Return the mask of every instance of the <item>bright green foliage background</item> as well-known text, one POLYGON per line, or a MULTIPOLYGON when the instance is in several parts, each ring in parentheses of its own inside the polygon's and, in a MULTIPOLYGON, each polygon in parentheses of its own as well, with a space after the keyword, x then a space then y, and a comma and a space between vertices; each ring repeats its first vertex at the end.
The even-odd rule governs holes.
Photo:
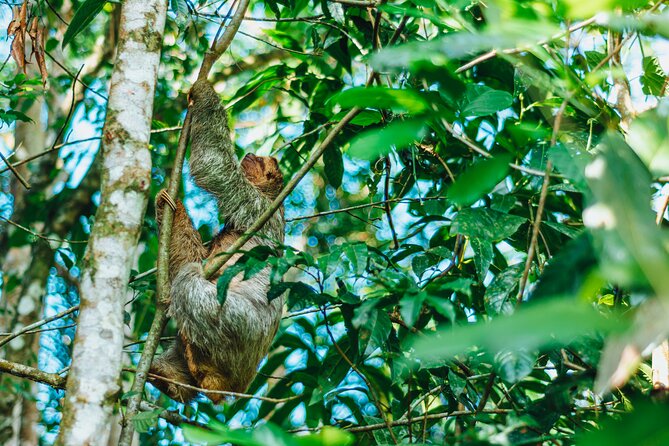
MULTIPOLYGON (((149 389, 146 399, 211 428, 177 427, 159 418, 160 410, 142 413, 135 421, 143 444, 180 444, 184 441, 249 445, 347 444, 570 445, 666 444, 669 432, 667 407, 651 401, 650 366, 632 364, 630 381, 611 392, 605 387, 621 358, 612 341, 642 350, 669 333, 669 256, 665 224, 655 225, 655 211, 663 205, 669 171, 669 102, 665 101, 669 10, 655 2, 414 0, 369 3, 370 7, 329 1, 270 0, 253 2, 248 15, 265 21, 249 20, 211 76, 229 107, 240 154, 246 151, 276 155, 288 179, 340 118, 355 106, 363 109, 286 202, 287 240, 282 258, 255 251, 244 256, 234 271, 247 277, 270 264, 274 271, 270 298, 287 295, 287 312, 271 351, 248 392, 281 401, 237 400, 215 407, 204 398, 186 408, 149 389), (537 242, 531 245, 533 225, 541 211, 537 242), (551 174, 543 201, 541 195, 545 171, 551 174), (495 53, 470 66, 464 65, 494 49, 495 53), (599 12, 598 20, 568 32, 599 12), (310 431, 310 436, 292 435, 292 431, 310 431), (602 360, 605 342, 612 351, 602 360), (526 270, 528 252, 534 259, 526 270)), ((154 129, 178 127, 186 106, 185 96, 208 44, 231 2, 172 0, 155 103, 154 129)), ((119 6, 94 0, 78 2, 76 15, 57 0, 50 4, 72 20, 64 39, 54 36, 46 45, 66 66, 75 67, 96 49, 96 39, 112 34, 119 6)), ((150 276, 131 283, 136 298, 127 305, 128 344, 143 339, 154 312, 155 280, 150 276)), ((27 196, 37 211, 13 219, 30 228, 87 185, 86 178, 51 196, 37 188, 27 196)), ((153 136, 154 196, 170 173, 178 131, 164 131, 153 136)), ((80 268, 84 245, 72 244, 49 250, 48 263, 60 265, 50 278, 71 285, 68 274, 80 268)), ((17 98, 31 96, 36 85, 21 75, 13 79, 4 68, 2 120, 11 124, 17 98)), ((185 199, 206 240, 213 235, 212 206, 191 184, 186 186, 185 199)), ((138 274, 156 265, 157 230, 150 208, 139 248, 138 274)), ((85 121, 101 128, 105 102, 88 91, 76 107, 87 112, 68 124, 74 132, 85 121)), ((82 218, 66 232, 69 239, 85 239, 97 201, 93 195, 79 211, 82 218)), ((87 168, 53 161, 45 167, 47 177, 80 175, 87 168)), ((16 228, 6 228, 7 247, 46 243, 16 228)), ((83 80, 103 93, 112 65, 104 64, 83 80)), ((47 100, 68 90, 72 77, 62 74, 52 78, 47 100)), ((83 163, 95 156, 96 145, 86 152, 60 152, 83 163)), ((66 29, 45 4, 39 3, 54 29, 66 29)), ((43 419, 47 434, 57 428, 57 417, 48 412, 43 419)), ((142 344, 129 346, 129 364, 138 359, 142 344)), ((62 116, 48 124, 54 133, 65 123, 62 116)), ((19 279, 4 275, 5 293, 19 279)), ((51 393, 49 407, 60 410, 57 394, 51 393)), ((57 354, 67 358, 67 345, 57 354)))

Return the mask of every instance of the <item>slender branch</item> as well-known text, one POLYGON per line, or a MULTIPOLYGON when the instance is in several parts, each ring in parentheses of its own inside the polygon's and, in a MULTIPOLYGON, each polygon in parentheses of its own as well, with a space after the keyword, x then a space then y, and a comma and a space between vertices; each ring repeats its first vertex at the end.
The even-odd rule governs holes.
MULTIPOLYGON (((596 22, 596 17, 591 18, 583 21, 569 28, 563 32, 559 33, 548 39, 538 42, 537 45, 540 46, 545 45, 553 41, 570 34, 580 29, 590 25, 596 22)), ((497 50, 492 50, 479 56, 455 70, 455 73, 461 73, 467 71, 477 65, 498 55, 500 51, 497 50)), ((514 48, 510 49, 502 50, 501 54, 517 54, 527 50, 527 48, 514 48)))
POLYGON ((87 241, 62 239, 51 238, 44 235, 31 230, 28 228, 19 224, 10 219, 0 216, 0 219, 5 221, 11 225, 38 238, 48 242, 52 242, 61 243, 66 242, 72 244, 83 243, 87 243, 87 241))
POLYGON ((45 384, 58 389, 65 389, 66 377, 63 377, 57 374, 45 372, 33 367, 0 359, 0 371, 22 378, 45 384))
MULTIPOLYGON (((85 139, 77 140, 63 143, 55 145, 49 149, 16 162, 11 165, 12 167, 16 168, 41 157, 58 150, 65 146, 96 140, 100 140, 100 137, 91 137, 85 139)), ((0 170, 0 174, 10 170, 11 167, 7 167, 0 170)))
POLYGON ((24 327, 1 340, 0 341, 0 347, 5 345, 14 339, 34 329, 53 321, 64 317, 70 314, 79 309, 79 304, 69 308, 52 316, 46 318, 24 327))
MULTIPOLYGON (((498 414, 502 415, 514 412, 510 409, 492 409, 490 410, 483 410, 479 412, 467 411, 457 411, 429 414, 424 415, 422 416, 412 417, 411 420, 405 419, 396 420, 390 423, 392 427, 403 426, 428 420, 437 420, 447 418, 466 416, 473 416, 479 414, 498 414)), ((343 429, 355 433, 369 432, 386 428, 385 423, 377 423, 364 426, 341 427, 343 429)), ((294 433, 319 431, 321 427, 315 428, 300 428, 291 430, 287 432, 294 433)))
POLYGON ((26 190, 30 190, 30 185, 14 167, 5 157, 2 153, 1 151, 0 153, 0 157, 5 164, 7 165, 7 169, 11 170, 12 173, 23 186, 26 190))
POLYGON ((187 424, 203 428, 207 428, 207 424, 202 423, 188 419, 188 418, 182 415, 177 411, 164 409, 164 408, 142 401, 140 404, 140 410, 144 412, 159 411, 158 416, 173 425, 177 426, 183 424, 187 424))
POLYGON ((286 220, 286 222, 290 222, 321 217, 334 214, 345 212, 347 213, 353 210, 357 210, 372 207, 383 206, 387 203, 410 202, 420 202, 434 200, 445 200, 447 197, 426 197, 421 199, 417 198, 397 198, 362 204, 339 209, 331 210, 303 216, 294 217, 286 220))
MULTIPOLYGON (((183 383, 158 375, 151 373, 147 374, 152 378, 169 383, 173 384, 177 386, 192 390, 206 394, 212 394, 228 396, 243 399, 253 399, 276 404, 282 403, 299 398, 302 395, 296 395, 284 398, 276 398, 260 396, 249 394, 229 391, 217 390, 212 390, 198 387, 183 383)), ((126 369, 126 371, 131 371, 133 370, 126 369)))
MULTIPOLYGON (((517 297, 516 306, 519 307, 522 303, 523 297, 535 251, 535 247, 537 244, 539 232, 548 190, 548 186, 550 182, 550 173, 552 169, 552 163, 549 159, 546 164, 545 174, 541 189, 539 203, 533 227, 532 235, 525 265, 521 280, 517 297)), ((551 147, 555 146, 564 113, 569 102, 569 98, 565 98, 562 103, 557 113, 553 127, 553 133, 551 139, 551 147)))
POLYGON ((49 51, 45 51, 45 54, 57 65, 71 77, 77 81, 87 90, 98 96, 105 101, 109 100, 106 96, 100 93, 79 79, 76 79, 76 76, 66 67, 51 55, 49 51))
POLYGON ((388 154, 385 158, 385 178, 384 187, 385 211, 387 218, 392 237, 394 249, 399 249, 399 243, 393 220, 389 200, 390 178, 391 172, 391 168, 390 157, 388 154))

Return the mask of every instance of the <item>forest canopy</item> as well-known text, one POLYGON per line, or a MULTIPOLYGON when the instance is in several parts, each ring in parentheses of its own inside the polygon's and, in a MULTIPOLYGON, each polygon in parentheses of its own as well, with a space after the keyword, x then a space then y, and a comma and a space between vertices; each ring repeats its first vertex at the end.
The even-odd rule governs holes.
MULTIPOLYGON (((669 8, 662 1, 562 0, 250 0, 123 0, 10 0, 0 5, 2 28, 7 30, 0 75, 0 445, 91 444, 382 445, 403 443, 465 445, 669 445, 669 384, 669 222, 669 104, 667 94, 669 8), (250 387, 215 404, 202 393, 191 403, 175 402, 147 381, 151 358, 165 350, 179 332, 160 297, 169 292, 165 232, 159 235, 154 202, 162 188, 183 202, 199 234, 206 243, 231 222, 219 217, 217 201, 193 181, 189 162, 190 88, 198 78, 209 78, 225 106, 236 153, 275 157, 286 182, 272 210, 285 213, 286 239, 275 248, 231 249, 239 254, 216 282, 218 302, 225 305, 230 284, 270 270, 267 300, 286 299, 278 332, 250 387)), ((251 237, 272 216, 253 222, 251 237)), ((171 228, 172 210, 163 224, 171 228)))

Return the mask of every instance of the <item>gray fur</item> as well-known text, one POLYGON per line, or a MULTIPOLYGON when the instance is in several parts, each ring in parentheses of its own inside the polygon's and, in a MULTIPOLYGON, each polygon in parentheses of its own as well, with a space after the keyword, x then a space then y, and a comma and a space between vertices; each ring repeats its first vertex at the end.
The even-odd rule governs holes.
MULTIPOLYGON (((179 381, 190 383, 204 379, 198 374, 220 377, 220 382, 213 384, 221 390, 245 391, 255 375, 258 364, 267 353, 280 323, 283 306, 282 297, 268 303, 267 294, 270 284, 270 269, 266 268, 245 282, 239 275, 230 282, 226 299, 223 305, 218 302, 216 284, 204 277, 202 264, 191 260, 187 263, 178 266, 171 285, 171 300, 168 313, 176 322, 179 332, 179 340, 154 362, 156 374, 164 370, 164 376, 177 377, 179 381), (199 371, 192 376, 188 361, 195 361, 199 371), (188 350, 192 353, 192 359, 183 358, 188 350)), ((192 98, 191 153, 190 160, 191 172, 197 184, 217 198, 220 212, 225 222, 224 237, 243 233, 270 206, 271 200, 256 188, 246 177, 237 160, 227 125, 227 114, 211 85, 206 81, 197 81, 191 91, 192 98)), ((243 251, 260 244, 283 243, 285 222, 282 208, 268 222, 260 232, 246 243, 243 251)), ((162 385, 161 389, 177 400, 186 401, 194 396, 192 392, 185 392, 162 385)), ((219 242, 217 236, 208 255, 209 259, 229 246, 223 239, 219 242)), ((233 264, 240 255, 236 254, 226 265, 233 264)))
MULTIPOLYGON (((281 318, 283 302, 281 298, 268 302, 266 293, 269 286, 268 271, 264 271, 243 282, 239 276, 231 281, 228 291, 227 298, 221 307, 217 297, 216 285, 204 278, 202 266, 197 263, 190 263, 182 267, 176 277, 172 289, 172 304, 168 312, 179 328, 179 334, 187 339, 191 339, 203 355, 208 357, 225 375, 233 378, 254 376, 258 365, 267 352, 277 330, 281 318)), ((244 389, 249 383, 239 383, 244 389)))
MULTIPOLYGON (((255 186, 248 181, 240 167, 231 141, 226 110, 220 103, 220 99, 209 82, 205 80, 199 80, 193 86, 192 94, 196 96, 191 109, 192 114, 191 133, 191 149, 190 162, 191 172, 196 184, 214 195, 217 199, 220 213, 226 224, 243 233, 270 206, 271 200, 260 192, 255 186)), ((263 227, 261 234, 274 240, 282 242, 284 238, 284 224, 283 212, 279 211, 263 227)))

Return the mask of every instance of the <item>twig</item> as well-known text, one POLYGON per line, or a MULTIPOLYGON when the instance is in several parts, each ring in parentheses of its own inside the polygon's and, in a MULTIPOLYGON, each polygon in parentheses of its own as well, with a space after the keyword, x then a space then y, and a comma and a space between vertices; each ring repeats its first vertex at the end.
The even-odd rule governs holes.
POLYGON ((4 372, 21 378, 25 378, 33 381, 45 384, 58 389, 65 389, 66 377, 62 377, 57 374, 45 372, 33 367, 30 367, 22 364, 11 362, 0 358, 0 370, 4 372))
POLYGON ((8 161, 2 153, 0 150, 0 157, 7 166, 7 167, 17 179, 23 186, 26 190, 30 190, 30 185, 14 167, 11 163, 8 162, 8 161))
MULTIPOLYGON (((52 56, 49 51, 45 51, 46 55, 57 65, 71 77, 75 79, 75 75, 71 71, 52 56)), ((78 80, 79 83, 87 90, 98 96, 105 101, 109 100, 106 96, 98 92, 82 81, 78 80)))
POLYGON ((57 134, 51 147, 50 151, 53 151, 56 145, 60 139, 64 132, 67 127, 73 112, 75 106, 76 96, 76 84, 83 69, 85 65, 82 65, 77 72, 73 79, 72 84, 72 98, 70 106, 66 117, 62 126, 59 130, 57 134))
POLYGON ((329 1, 346 5, 360 7, 364 7, 366 8, 378 6, 380 3, 379 1, 371 0, 329 0, 329 1))
POLYGON ((399 249, 399 243, 396 231, 394 226, 389 200, 390 179, 391 171, 390 157, 388 154, 385 158, 385 178, 384 187, 385 211, 392 236, 393 244, 395 249, 399 249))
MULTIPOLYGON (((596 17, 591 18, 583 21, 569 28, 563 32, 559 33, 548 39, 538 42, 537 46, 545 45, 553 41, 596 22, 596 17)), ((479 56, 455 70, 455 73, 462 73, 485 61, 490 59, 498 55, 501 52, 497 50, 492 50, 479 56)), ((502 50, 501 53, 506 54, 515 54, 528 50, 525 48, 513 48, 511 49, 502 50)))
MULTIPOLYGON (((18 167, 48 154, 58 150, 65 146, 96 140, 100 140, 100 137, 91 137, 89 138, 62 143, 56 145, 49 149, 16 162, 11 165, 14 167, 18 167)), ((0 174, 4 173, 10 169, 10 167, 7 167, 1 170, 0 169, 0 174)))
POLYGON ((87 243, 87 241, 73 240, 62 239, 50 238, 39 233, 33 231, 28 228, 23 226, 16 222, 10 219, 0 216, 0 219, 5 221, 11 225, 16 227, 38 238, 48 242, 54 242, 61 243, 66 242, 72 244, 83 243, 87 243))
POLYGON ((1 340, 0 341, 0 347, 5 345, 14 339, 36 328, 63 317, 76 311, 79 309, 79 305, 76 305, 61 312, 49 317, 28 325, 1 340))
POLYGON ((157 415, 161 418, 173 425, 178 426, 182 424, 187 424, 203 428, 207 428, 206 424, 191 420, 186 417, 182 415, 178 412, 173 410, 168 410, 158 406, 149 403, 143 400, 140 404, 140 410, 144 412, 149 412, 160 411, 157 415))
MULTIPOLYGON (((479 412, 467 411, 456 411, 430 414, 414 417, 411 419, 411 423, 423 422, 425 420, 437 420, 446 418, 466 416, 473 416, 479 414, 498 414, 502 415, 514 412, 510 409, 493 409, 489 410, 483 410, 479 412)), ((364 426, 342 427, 342 429, 355 433, 369 432, 386 428, 385 423, 377 423, 364 426)), ((401 419, 390 423, 392 427, 405 426, 409 424, 409 419, 401 419)), ((320 428, 301 428, 288 431, 291 433, 308 432, 320 430, 320 428)))
MULTIPOLYGON (((287 402, 301 397, 301 395, 296 395, 284 398, 276 398, 260 396, 236 392, 219 390, 214 390, 206 389, 179 382, 162 376, 151 373, 147 375, 155 379, 169 383, 188 389, 203 393, 204 394, 212 394, 229 396, 241 399, 253 399, 276 404, 287 402)), ((126 371, 134 371, 131 369, 123 369, 126 371)))
MULTIPOLYGON (((532 235, 526 261, 519 288, 516 305, 518 307, 521 305, 531 266, 533 260, 535 247, 537 243, 544 208, 548 190, 548 186, 550 182, 550 173, 552 169, 552 163, 549 159, 546 163, 545 175, 540 194, 540 198, 533 227, 532 235)), ((553 128, 553 133, 551 139, 551 147, 557 143, 557 138, 565 110, 570 99, 565 98, 557 112, 553 128)))
POLYGON ((286 222, 290 222, 313 218, 317 218, 338 213, 347 212, 347 213, 353 210, 357 210, 372 207, 382 206, 387 203, 410 202, 418 202, 434 200, 445 200, 447 197, 426 197, 421 199, 417 198, 397 198, 368 203, 344 208, 326 211, 321 212, 309 215, 294 217, 286 220, 286 222))

